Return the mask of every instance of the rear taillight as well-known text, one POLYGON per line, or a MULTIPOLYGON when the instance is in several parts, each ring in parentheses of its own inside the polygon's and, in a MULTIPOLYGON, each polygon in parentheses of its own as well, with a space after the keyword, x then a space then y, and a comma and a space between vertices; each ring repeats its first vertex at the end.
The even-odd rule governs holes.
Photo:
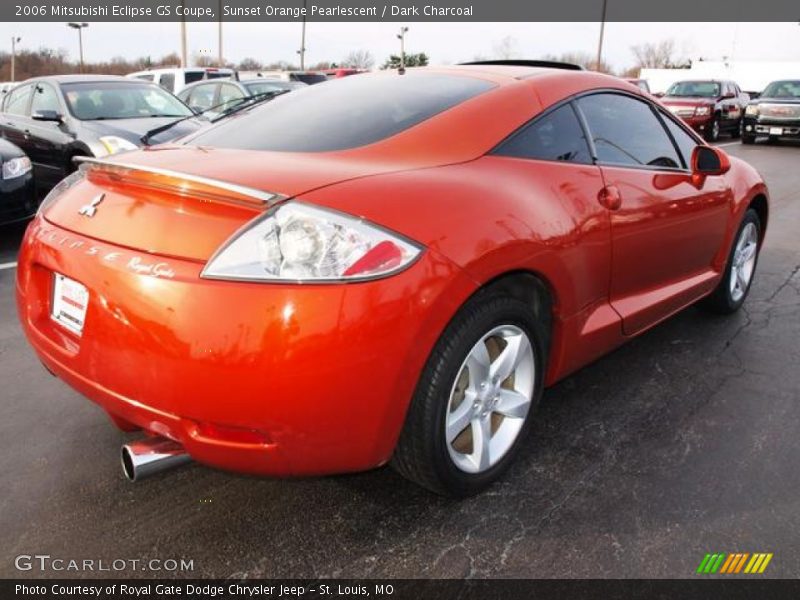
POLYGON ((336 282, 379 278, 394 274, 409 266, 420 255, 421 247, 414 243, 365 220, 298 202, 287 202, 258 219, 236 234, 213 256, 201 274, 204 278, 258 281, 313 282, 336 282))

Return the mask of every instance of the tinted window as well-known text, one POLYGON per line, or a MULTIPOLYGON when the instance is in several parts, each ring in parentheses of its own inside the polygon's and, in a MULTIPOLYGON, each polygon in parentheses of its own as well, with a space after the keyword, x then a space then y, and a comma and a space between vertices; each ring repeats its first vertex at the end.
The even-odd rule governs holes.
POLYGON ((662 118, 678 147, 683 158, 685 167, 689 169, 692 153, 698 142, 686 130, 664 114, 662 118))
POLYGON ((291 80, 300 82, 311 85, 314 84, 324 82, 328 80, 327 76, 323 74, 307 73, 293 73, 289 75, 291 80))
POLYGON ((493 87, 491 82, 469 77, 420 73, 400 75, 387 73, 378 75, 340 78, 326 83, 300 89, 227 119, 196 136, 192 142, 202 145, 254 150, 312 152, 341 150, 373 143, 396 134, 493 87))
POLYGON ((204 77, 205 71, 184 71, 184 82, 186 85, 202 80, 204 77))
POLYGON ((578 105, 585 116, 593 139, 599 161, 614 164, 680 168, 681 164, 675 149, 666 132, 648 104, 628 96, 617 94, 596 94, 578 99, 578 105))
POLYGON ((524 129, 505 142, 497 149, 496 154, 515 157, 581 163, 587 164, 592 162, 586 140, 581 127, 572 106, 568 104, 557 109, 542 117, 538 118, 524 129))
POLYGON ((167 74, 163 74, 160 76, 159 83, 161 86, 171 92, 175 90, 175 75, 171 73, 167 74))
POLYGON ((31 112, 32 114, 37 111, 47 110, 52 111, 61 112, 61 109, 57 94, 54 88, 47 84, 36 84, 31 106, 31 112))
POLYGON ((12 114, 21 115, 28 115, 28 108, 31 92, 31 85, 25 85, 14 89, 7 97, 5 104, 5 111, 12 114))
POLYGON ((207 71, 206 74, 206 78, 209 79, 229 78, 233 75, 229 72, 225 71, 221 72, 217 71, 207 71))

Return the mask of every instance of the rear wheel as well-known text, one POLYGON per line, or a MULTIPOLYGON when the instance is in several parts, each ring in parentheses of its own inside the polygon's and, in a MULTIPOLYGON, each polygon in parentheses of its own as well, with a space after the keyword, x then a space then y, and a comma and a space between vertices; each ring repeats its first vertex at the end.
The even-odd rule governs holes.
POLYGON ((511 463, 529 429, 532 415, 542 393, 545 330, 535 319, 531 307, 515 298, 485 293, 469 301, 446 329, 428 360, 411 403, 391 465, 405 477, 437 493, 459 497, 467 496, 478 492, 499 478, 511 463))
POLYGON ((714 312, 721 314, 729 314, 738 310, 744 302, 750 289, 756 268, 760 246, 761 227, 760 220, 756 211, 751 208, 746 212, 729 255, 726 269, 720 282, 712 294, 703 301, 703 305, 714 312))

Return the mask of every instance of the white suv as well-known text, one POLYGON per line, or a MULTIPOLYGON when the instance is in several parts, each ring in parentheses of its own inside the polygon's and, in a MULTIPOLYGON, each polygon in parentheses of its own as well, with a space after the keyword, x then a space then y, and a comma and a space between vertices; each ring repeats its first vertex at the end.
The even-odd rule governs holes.
POLYGON ((207 79, 229 78, 238 79, 236 71, 232 69, 207 67, 191 67, 189 68, 162 68, 146 70, 128 74, 127 77, 137 78, 157 83, 167 90, 175 94, 179 93, 186 85, 207 79))

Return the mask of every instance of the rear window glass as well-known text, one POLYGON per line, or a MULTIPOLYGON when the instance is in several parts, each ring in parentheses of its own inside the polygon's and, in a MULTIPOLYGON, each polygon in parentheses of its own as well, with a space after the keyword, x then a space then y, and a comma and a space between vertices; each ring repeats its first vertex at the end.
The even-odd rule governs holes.
POLYGON ((309 85, 324 82, 328 80, 327 76, 323 74, 307 73, 292 73, 290 76, 291 80, 309 84, 309 85))
POLYGON ((407 74, 347 77, 300 89, 227 119, 194 137, 193 144, 239 149, 292 152, 318 152, 348 149, 373 143, 396 134, 494 87, 493 83, 476 78, 434 74, 407 74))
POLYGON ((184 82, 186 85, 202 80, 204 77, 204 71, 184 71, 184 82))
POLYGON ((206 71, 206 78, 209 79, 229 78, 233 75, 231 72, 210 71, 206 71))

